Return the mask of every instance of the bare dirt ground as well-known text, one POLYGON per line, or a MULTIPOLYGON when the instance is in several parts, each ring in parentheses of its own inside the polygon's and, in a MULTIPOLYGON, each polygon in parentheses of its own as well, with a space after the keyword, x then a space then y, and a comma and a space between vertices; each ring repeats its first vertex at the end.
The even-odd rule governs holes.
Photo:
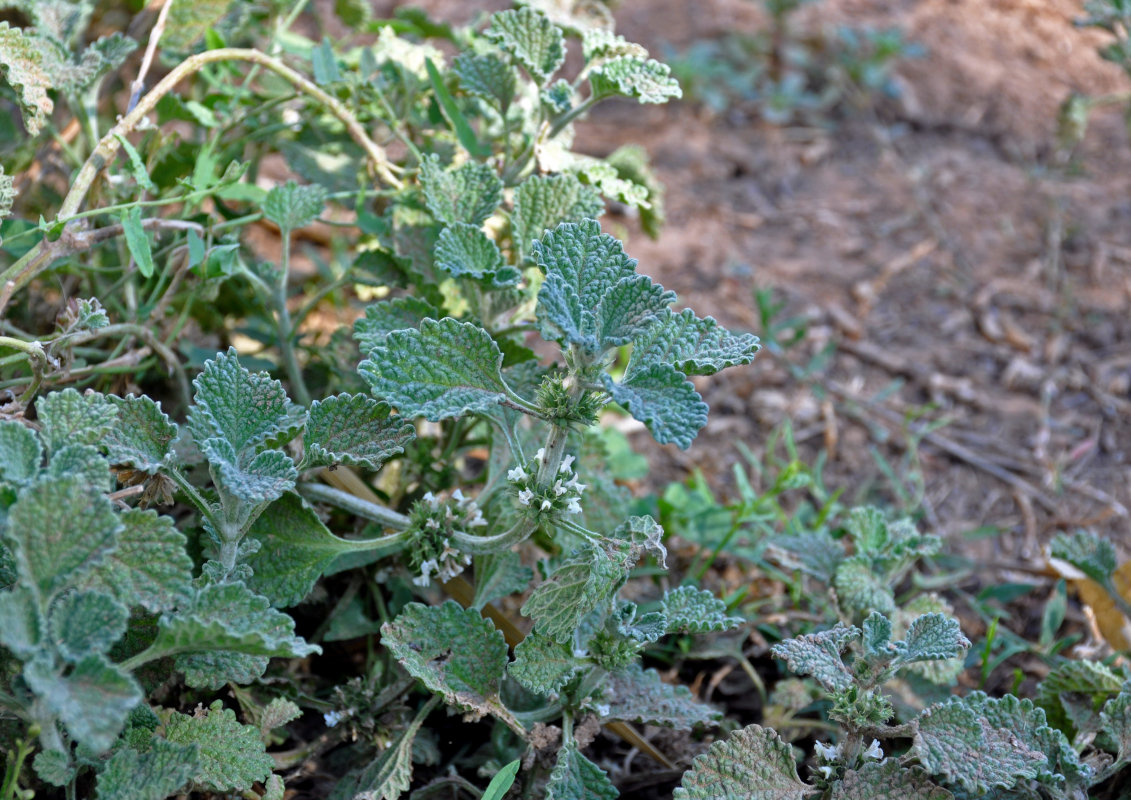
MULTIPOLYGON (((1056 531, 1088 526, 1119 541, 1127 538, 1131 444, 1131 149, 1118 112, 1096 115, 1072 169, 1056 162, 1056 110, 1072 90, 1096 94, 1128 88, 1121 72, 1095 54, 1102 39, 1071 24, 1082 8, 1070 0, 907 0, 822 0, 804 8, 798 28, 843 24, 899 29, 926 53, 897 67, 903 97, 891 108, 824 128, 775 128, 737 112, 713 118, 691 102, 655 107, 626 104, 600 109, 579 129, 580 149, 602 154, 627 141, 645 145, 668 191, 668 223, 658 242, 631 234, 627 250, 685 303, 733 327, 758 330, 754 288, 771 288, 787 303, 781 317, 800 314, 808 320, 806 339, 780 356, 764 351, 754 367, 702 380, 701 388, 712 407, 712 422, 686 454, 664 447, 657 484, 700 466, 719 486, 726 486, 739 439, 757 452, 775 425, 791 420, 806 453, 829 452, 828 482, 858 500, 898 501, 872 452, 900 469, 921 468, 926 526, 950 538, 991 525, 1003 534, 988 545, 1010 560, 1039 558, 1040 545, 1056 531), (787 362, 800 366, 831 341, 836 355, 808 381, 793 377, 787 362), (923 423, 946 423, 920 438, 923 423)), ((753 33, 762 22, 756 2, 711 0, 692 3, 623 3, 617 10, 618 31, 658 53, 735 29, 753 33)))

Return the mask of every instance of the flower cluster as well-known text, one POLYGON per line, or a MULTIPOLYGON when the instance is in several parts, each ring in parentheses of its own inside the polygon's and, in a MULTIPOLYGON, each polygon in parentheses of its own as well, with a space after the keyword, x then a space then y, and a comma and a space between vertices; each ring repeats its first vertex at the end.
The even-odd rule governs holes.
MULTIPOLYGON (((817 771, 827 780, 832 779, 836 770, 835 764, 843 759, 843 743, 834 746, 818 741, 814 745, 815 753, 822 764, 817 767, 817 771)), ((882 761, 885 756, 878 740, 873 739, 871 745, 861 754, 862 758, 882 761)))
POLYGON ((430 492, 414 504, 409 516, 412 522, 410 530, 415 536, 414 545, 406 551, 411 571, 417 574, 412 580, 416 586, 427 587, 433 577, 442 582, 446 582, 462 572, 471 561, 471 555, 459 551, 452 541, 452 532, 485 526, 486 522, 476 502, 457 489, 446 499, 439 499, 430 492))
POLYGON ((574 456, 566 454, 551 484, 539 485, 538 474, 544 465, 545 449, 540 447, 533 459, 524 466, 518 466, 508 471, 508 478, 512 485, 520 512, 525 515, 536 516, 581 513, 580 497, 587 486, 578 482, 578 478, 572 467, 574 456))

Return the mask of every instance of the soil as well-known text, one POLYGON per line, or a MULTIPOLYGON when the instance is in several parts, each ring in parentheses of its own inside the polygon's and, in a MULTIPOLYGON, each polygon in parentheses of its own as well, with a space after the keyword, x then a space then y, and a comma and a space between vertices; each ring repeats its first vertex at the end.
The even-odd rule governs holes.
MULTIPOLYGON (((1097 114, 1072 161, 1065 164, 1056 139, 1057 109, 1071 91, 1099 94, 1127 89, 1124 73, 1096 54, 1103 37, 1072 26, 1082 8, 1069 0, 1018 0, 988 5, 978 0, 824 0, 802 8, 795 26, 807 34, 837 24, 898 29, 925 52, 895 68, 901 97, 893 104, 817 127, 772 127, 739 105, 715 117, 691 101, 656 107, 626 103, 599 108, 579 129, 579 149, 601 155, 628 141, 645 145, 667 190, 668 223, 657 242, 631 232, 627 248, 645 270, 679 293, 680 301, 733 327, 759 331, 755 289, 769 290, 786 304, 778 318, 804 317, 805 339, 781 353, 766 348, 753 366, 701 380, 712 421, 688 452, 665 448, 651 480, 658 485, 701 467, 718 486, 727 486, 738 440, 758 453, 774 428, 789 420, 806 454, 828 453, 827 482, 854 500, 907 504, 877 462, 885 460, 925 510, 926 527, 952 539, 991 527, 1003 534, 980 544, 1007 559, 1040 559, 1040 546, 1056 531, 1084 526, 1125 541, 1128 520, 1131 434, 1131 226, 1131 148, 1118 110, 1097 114), (830 343, 836 352, 823 368, 803 379, 793 373, 830 343)), ((622 3, 617 12, 619 32, 661 54, 728 31, 755 32, 763 23, 759 4, 737 0, 692 3, 622 3)))

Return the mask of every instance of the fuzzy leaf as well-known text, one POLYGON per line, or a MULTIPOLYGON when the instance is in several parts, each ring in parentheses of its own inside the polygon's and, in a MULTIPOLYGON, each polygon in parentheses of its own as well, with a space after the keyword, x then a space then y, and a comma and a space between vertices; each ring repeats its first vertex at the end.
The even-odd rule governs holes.
POLYGON ((601 59, 607 59, 627 55, 642 57, 647 57, 647 50, 640 45, 627 41, 623 36, 614 34, 611 30, 599 28, 591 28, 582 32, 582 46, 583 58, 587 63, 601 59))
POLYGON ((1124 690, 1116 697, 1106 703, 1100 715, 1103 730, 1113 739, 1118 748, 1117 758, 1118 762, 1125 765, 1131 762, 1131 691, 1124 690))
POLYGON ((752 725, 731 734, 727 739, 713 743, 706 753, 698 756, 692 762, 692 768, 684 774, 681 786, 674 791, 674 800, 803 800, 813 790, 798 777, 791 747, 782 741, 774 731, 757 725, 752 725))
POLYGON ((773 657, 784 659, 792 672, 799 675, 810 675, 829 692, 848 689, 853 683, 853 675, 841 658, 841 653, 848 644, 860 636, 860 629, 839 625, 834 628, 789 639, 771 647, 773 657))
POLYGON ((689 380, 670 366, 657 364, 636 372, 619 383, 606 374, 601 377, 613 401, 625 408, 636 419, 646 424, 656 441, 662 444, 673 443, 682 449, 687 449, 707 421, 708 407, 689 380))
POLYGON ((72 738, 96 752, 100 752, 110 749, 124 725, 129 711, 144 698, 141 689, 133 678, 100 654, 86 657, 65 674, 61 674, 48 664, 38 660, 27 663, 23 674, 25 681, 63 723, 72 738))
POLYGON ((222 495, 227 495, 250 507, 257 507, 281 497, 284 493, 293 489, 298 475, 297 468, 288 455, 278 450, 267 450, 257 453, 246 451, 242 454, 238 453, 226 439, 212 438, 199 442, 200 449, 209 462, 215 482, 222 495))
POLYGON ((624 55, 607 60, 590 73, 590 84, 595 97, 621 96, 636 98, 642 104, 660 104, 682 97, 682 91, 677 80, 673 78, 669 67, 653 59, 647 59, 631 55, 624 55))
POLYGON ((40 438, 46 450, 52 452, 66 445, 73 444, 97 445, 116 425, 117 409, 102 395, 94 394, 84 395, 73 389, 68 388, 42 397, 36 402, 36 410, 42 426, 40 438))
POLYGON ((262 372, 253 373, 241 366, 234 347, 221 354, 206 362, 203 370, 194 381, 194 404, 188 413, 188 423, 194 439, 200 446, 208 439, 220 439, 228 443, 237 456, 241 456, 271 442, 292 437, 300 428, 306 412, 288 399, 281 383, 262 372))
POLYGON ((97 800, 163 800, 175 794, 190 781, 197 772, 200 749, 196 742, 190 745, 173 743, 159 737, 152 737, 144 753, 127 746, 119 747, 100 771, 97 786, 97 800))
POLYGON ((450 705, 479 714, 489 712, 509 719, 509 714, 498 700, 498 688, 508 661, 507 646, 502 633, 473 609, 465 609, 450 600, 439 606, 431 607, 415 603, 409 603, 393 621, 382 626, 383 642, 407 671, 444 699, 450 705))
POLYGON ((10 175, 5 175, 4 170, 2 165, 0 165, 0 221, 11 214, 15 199, 18 193, 14 186, 14 178, 10 175))
POLYGON ((956 620, 939 613, 930 613, 919 616, 911 623, 903 641, 895 644, 899 654, 894 663, 901 665, 920 661, 943 660, 956 657, 963 654, 971 643, 962 635, 959 624, 956 620))
POLYGON ((183 50, 194 44, 205 35, 206 31, 220 22, 233 4, 235 0, 174 0, 167 21, 165 34, 162 40, 169 49, 176 50, 183 50))
POLYGON ((501 112, 505 112, 515 97, 517 86, 514 68, 493 54, 479 55, 466 52, 457 56, 451 68, 466 91, 487 101, 501 112))
POLYGON ((589 547, 565 559, 548 579, 537 587, 523 606, 521 612, 535 620, 538 632, 560 643, 568 643, 584 617, 602 605, 607 605, 626 577, 631 564, 618 564, 601 548, 589 547))
POLYGON ((562 31, 540 12, 528 7, 500 12, 493 15, 491 25, 486 31, 486 35, 519 63, 539 86, 544 85, 550 76, 560 68, 565 58, 565 45, 562 31))
POLYGON ((172 519, 148 510, 130 509, 117 516, 122 528, 117 537, 117 547, 96 566, 82 584, 107 592, 123 604, 142 607, 151 612, 170 610, 191 597, 193 564, 185 549, 186 539, 176 528, 172 519))
POLYGON ((249 533, 263 544, 247 561, 254 571, 249 583, 251 590, 267 597, 275 607, 291 607, 305 599, 324 570, 339 556, 357 549, 357 544, 334 536, 312 509, 296 494, 288 493, 269 506, 253 524, 249 533))
POLYGON ((428 208, 435 220, 448 224, 460 222, 478 227, 495 212, 502 200, 503 183, 490 166, 470 161, 453 170, 446 170, 441 166, 438 156, 432 155, 421 162, 420 178, 428 208))
POLYGON ((0 643, 20 659, 27 660, 31 658, 39 651, 44 635, 45 625, 41 617, 37 601, 30 587, 25 585, 15 585, 10 590, 0 591, 0 643))
POLYGON ((76 663, 93 654, 106 653, 125 634, 129 616, 128 608, 107 594, 96 591, 77 591, 64 594, 53 603, 48 615, 48 627, 52 640, 67 661, 76 663))
POLYGON ((545 695, 559 691, 585 663, 575 657, 566 646, 536 632, 533 632, 515 647, 515 661, 508 665, 508 674, 529 691, 545 695))
POLYGON ((685 686, 665 683, 654 669, 644 670, 638 663, 632 663, 624 669, 609 676, 605 688, 605 699, 608 705, 608 711, 602 713, 602 718, 667 726, 686 731, 699 724, 713 723, 722 717, 721 713, 707 705, 697 701, 685 686))
POLYGON ((955 698, 948 702, 931 706, 919 718, 918 729, 910 752, 930 772, 975 793, 985 793, 996 787, 1009 789, 1020 780, 1034 778, 1047 763, 1046 756, 1025 746, 1018 738, 1008 731, 995 728, 975 711, 955 698))
POLYGON ((352 778, 348 776, 342 783, 349 783, 349 793, 344 795, 338 787, 331 799, 339 797, 367 800, 398 800, 408 791, 411 785, 413 770, 412 750, 416 732, 419 728, 418 724, 399 734, 395 741, 384 749, 376 759, 372 762, 358 775, 352 778))
POLYGON ((663 599, 662 607, 666 620, 666 633, 700 633, 724 631, 742 624, 743 618, 728 616, 725 604, 708 591, 691 586, 681 586, 666 593, 663 599))
POLYGON ((439 318, 441 312, 433 306, 414 297, 409 296, 371 304, 366 309, 366 317, 355 320, 354 327, 354 337, 363 353, 367 353, 371 349, 384 343, 389 333, 396 330, 417 329, 425 318, 439 318))
POLYGON ((114 481, 109 464, 96 447, 80 444, 63 446, 52 455, 45 474, 52 478, 61 478, 65 476, 77 476, 90 488, 99 492, 108 493, 112 490, 114 481))
POLYGON ((445 318, 438 321, 429 319, 422 322, 419 330, 392 331, 383 343, 370 349, 369 358, 361 362, 358 369, 378 398, 397 408, 406 417, 424 416, 432 422, 470 412, 484 412, 508 399, 507 387, 501 375, 502 353, 487 331, 471 323, 445 318))
POLYGON ((503 552, 477 557, 475 561, 475 593, 471 606, 479 610, 495 600, 526 591, 533 577, 533 572, 529 567, 523 566, 517 553, 508 550, 503 552))
POLYGON ((289 616, 271 608, 267 598, 254 594, 243 583, 212 584, 200 590, 187 607, 175 615, 166 614, 159 621, 157 637, 149 649, 152 656, 176 656, 177 667, 185 673, 187 685, 197 688, 219 689, 229 680, 245 684, 261 676, 270 657, 304 657, 322 650, 294 635, 294 622, 289 616))
POLYGON ((593 311, 598 347, 602 351, 629 343, 646 331, 675 300, 675 294, 654 283, 648 276, 636 275, 621 280, 612 286, 593 311))
POLYGON ((565 173, 549 176, 535 175, 526 179, 514 190, 514 209, 512 215, 512 238, 521 255, 530 254, 533 241, 541 239, 546 230, 554 228, 564 222, 577 222, 599 217, 604 209, 603 203, 593 189, 582 184, 574 174, 565 173))
POLYGON ((198 746, 198 755, 192 781, 215 792, 243 792, 250 789, 254 783, 265 781, 274 768, 274 761, 265 751, 259 730, 254 726, 240 724, 232 710, 223 708, 222 702, 216 699, 207 710, 199 710, 191 716, 170 711, 165 721, 165 739, 175 744, 198 746))
POLYGON ((890 661, 895 650, 895 646, 891 644, 891 640, 893 628, 892 622, 885 616, 878 612, 872 612, 863 622, 861 639, 865 657, 874 660, 890 661))
POLYGON ((643 337, 636 339, 628 368, 629 373, 649 364, 662 363, 670 364, 685 375, 712 375, 725 368, 750 363, 760 348, 757 337, 750 334, 735 335, 722 328, 712 317, 698 318, 690 308, 678 312, 664 311, 643 337))
POLYGON ((31 429, 20 423, 13 420, 2 420, 0 424, 0 481, 21 485, 30 482, 38 475, 43 455, 39 439, 31 429))
POLYGON ((834 582, 838 603, 845 613, 855 621, 873 612, 890 615, 895 611, 894 595, 885 578, 874 569, 870 559, 862 555, 855 555, 842 561, 836 571, 834 582))
POLYGON ((125 465, 149 474, 154 474, 167 465, 172 457, 172 444, 178 436, 178 428, 161 409, 160 404, 145 396, 136 397, 131 394, 124 398, 111 396, 106 399, 119 411, 114 426, 102 440, 111 463, 125 465))
POLYGON ((1118 565, 1117 554, 1111 542, 1088 531, 1080 530, 1072 534, 1058 534, 1052 541, 1050 551, 1053 558, 1065 561, 1080 570, 1089 578, 1102 585, 1108 584, 1118 565))
POLYGON ((1125 678, 1100 662, 1090 661, 1069 661, 1055 667, 1039 685, 1036 694, 1036 703, 1044 709, 1050 724, 1072 736, 1077 728, 1066 712, 1064 701, 1082 699, 1097 714, 1102 703, 1120 691, 1125 678))
MULTIPOLYGON (((533 258, 549 278, 554 275, 562 282, 554 291, 558 293, 568 291, 576 300, 570 303, 579 306, 592 318, 595 310, 612 288, 623 279, 635 277, 637 262, 625 253, 621 242, 611 235, 602 232, 599 223, 589 218, 579 223, 563 222, 532 245, 533 258)), ((552 320, 559 329, 574 328, 580 330, 586 327, 581 320, 556 318, 552 320)), ((539 319, 544 315, 542 293, 546 291, 545 285, 539 297, 539 319)), ((563 304, 556 300, 552 305, 555 309, 563 304)))
POLYGON ((404 447, 416 437, 415 429, 411 422, 403 417, 390 415, 390 406, 363 395, 340 394, 311 404, 304 436, 305 457, 302 464, 303 468, 336 464, 361 465, 376 470, 392 456, 404 451, 404 447))
POLYGON ((580 753, 575 743, 559 749, 557 761, 546 786, 545 800, 614 800, 620 795, 606 773, 599 767, 580 753))
POLYGON ((522 275, 518 270, 506 264, 498 247, 478 226, 460 222, 449 224, 441 233, 436 245, 435 260, 436 267, 456 278, 465 277, 481 282, 490 287, 500 287, 514 285, 522 275))
POLYGON ((56 479, 45 477, 25 488, 9 512, 5 536, 15 555, 21 579, 34 582, 45 601, 67 586, 75 585, 82 576, 100 562, 113 550, 121 524, 109 500, 90 490, 80 476, 67 476, 56 479))
POLYGON ((47 92, 54 87, 48 72, 49 60, 53 57, 48 50, 53 45, 35 35, 10 27, 7 22, 0 22, 0 72, 6 77, 7 83, 15 89, 28 133, 35 137, 41 132, 54 108, 53 103, 47 92))
POLYGON ((905 768, 895 759, 888 759, 881 763, 868 763, 856 770, 849 770, 840 781, 834 782, 830 800, 951 800, 953 794, 932 782, 927 774, 917 767, 905 768))
POLYGON ((267 194, 263 206, 264 217, 279 226, 283 236, 287 237, 292 231, 305 227, 315 220, 321 213, 325 204, 326 190, 318 184, 300 186, 292 180, 283 185, 274 187, 267 194))
POLYGON ((45 782, 53 786, 64 787, 76 776, 77 769, 71 762, 69 754, 58 750, 44 750, 36 754, 33 764, 37 776, 45 782))

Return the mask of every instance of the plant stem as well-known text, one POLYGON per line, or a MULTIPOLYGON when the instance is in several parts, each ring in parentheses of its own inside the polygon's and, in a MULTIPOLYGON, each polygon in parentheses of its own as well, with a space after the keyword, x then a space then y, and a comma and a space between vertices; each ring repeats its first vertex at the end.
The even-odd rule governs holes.
MULTIPOLYGON (((391 163, 382 147, 372 140, 359 121, 345 105, 278 59, 257 50, 240 48, 222 48, 196 54, 188 58, 172 70, 147 94, 103 137, 77 173, 58 213, 58 220, 69 220, 80 208, 98 174, 117 154, 122 145, 119 138, 128 135, 157 105, 160 99, 171 92, 179 82, 212 63, 227 61, 245 61, 262 66, 286 80, 322 105, 345 126, 347 133, 365 151, 372 169, 383 182, 399 189, 403 184, 394 174, 391 163)), ((0 284, 13 280, 16 289, 24 287, 49 265, 55 256, 53 243, 42 240, 0 275, 0 284)))
POLYGON ((355 515, 378 523, 398 531, 404 531, 409 527, 410 521, 408 517, 385 507, 375 504, 349 493, 324 484, 303 482, 297 485, 297 490, 304 496, 309 499, 330 504, 355 515))
POLYGON ((272 302, 275 308, 277 337, 281 355, 291 386, 291 390, 300 404, 306 407, 310 406, 312 399, 304 380, 294 345, 294 331, 287 303, 287 289, 290 255, 290 230, 284 227, 282 243, 281 273, 278 277, 272 293, 272 302))

